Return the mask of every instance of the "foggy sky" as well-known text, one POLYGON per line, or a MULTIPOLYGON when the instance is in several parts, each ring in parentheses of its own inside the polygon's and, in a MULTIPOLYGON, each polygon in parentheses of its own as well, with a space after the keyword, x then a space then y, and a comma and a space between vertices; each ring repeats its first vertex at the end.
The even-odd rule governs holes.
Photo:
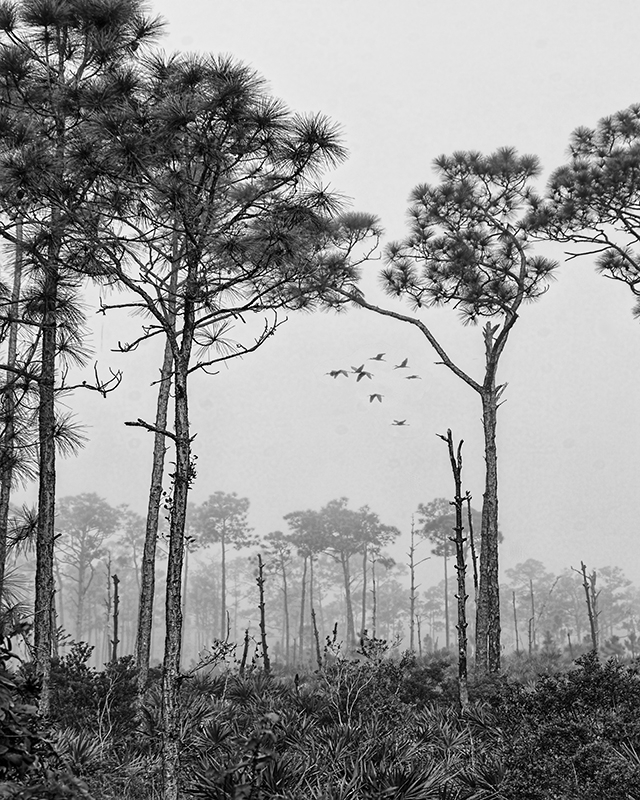
MULTIPOLYGON (((331 186, 352 198, 354 208, 380 216, 387 241, 404 235, 408 194, 416 184, 436 179, 430 165, 436 156, 461 148, 489 152, 506 145, 539 155, 547 175, 564 161, 570 132, 640 100, 639 6, 630 0, 607 7, 595 2, 395 2, 384 0, 223 0, 157 0, 152 7, 170 22, 164 48, 229 53, 256 68, 269 82, 272 92, 298 112, 323 112, 342 125, 350 159, 327 178, 331 186)), ((359 309, 343 314, 294 314, 258 353, 230 362, 217 376, 193 378, 192 413, 199 472, 191 498, 200 503, 213 491, 236 492, 251 499, 251 523, 259 534, 286 528, 281 515, 347 496, 353 509, 367 503, 388 524, 399 526, 406 536, 394 553, 400 561, 407 549, 411 515, 418 503, 452 493, 447 451, 436 435, 449 429, 464 440, 464 484, 481 506, 483 467, 479 396, 439 365, 419 331, 359 309), (373 381, 333 380, 325 372, 358 364, 382 351, 392 364, 371 364, 373 381), (422 381, 403 381, 389 368, 406 357, 422 381), (382 404, 367 402, 374 390, 386 395, 382 404), (407 418, 409 428, 393 427, 391 420, 407 418)), ((504 535, 501 568, 535 557, 555 571, 585 561, 590 568, 618 563, 635 582, 640 563, 637 503, 640 461, 640 324, 632 319, 630 291, 595 274, 589 257, 563 264, 547 295, 523 310, 504 355, 498 378, 509 383, 499 415, 500 522, 504 535)), ((153 418, 159 354, 150 347, 131 356, 109 352, 132 324, 114 316, 104 320, 90 312, 100 366, 124 369, 123 386, 106 400, 91 392, 68 401, 88 428, 90 442, 79 457, 60 464, 59 496, 94 490, 113 504, 127 503, 143 514, 146 504, 152 436, 123 425, 125 419, 153 418)), ((452 310, 425 313, 450 354, 475 377, 483 374, 481 329, 462 326, 452 310)), ((376 262, 366 266, 368 295, 376 299, 376 262)), ((439 580, 441 567, 433 560, 424 571, 439 580)), ((556 245, 543 251, 563 260, 563 249, 556 245)))

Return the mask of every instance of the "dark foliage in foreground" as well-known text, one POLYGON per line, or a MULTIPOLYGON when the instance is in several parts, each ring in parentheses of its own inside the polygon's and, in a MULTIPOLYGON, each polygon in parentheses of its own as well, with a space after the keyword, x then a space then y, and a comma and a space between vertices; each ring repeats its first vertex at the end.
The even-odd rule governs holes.
MULTIPOLYGON (((637 667, 612 660, 602 663, 592 654, 582 657, 568 671, 545 675, 525 685, 504 677, 472 687, 472 703, 464 714, 456 706, 454 669, 444 654, 421 659, 407 652, 401 659, 332 660, 320 673, 268 676, 256 665, 243 674, 223 663, 209 673, 185 677, 181 685, 182 796, 187 800, 343 799, 448 800, 640 800, 640 678, 637 667)), ((158 687, 151 687, 138 729, 133 711, 135 670, 127 657, 99 672, 86 667, 90 649, 77 644, 55 669, 54 720, 46 731, 35 717, 35 707, 20 700, 31 690, 27 669, 9 670, 9 654, 5 650, 0 675, 2 721, 0 751, 0 798, 83 798, 154 800, 160 796, 160 709, 158 687)))

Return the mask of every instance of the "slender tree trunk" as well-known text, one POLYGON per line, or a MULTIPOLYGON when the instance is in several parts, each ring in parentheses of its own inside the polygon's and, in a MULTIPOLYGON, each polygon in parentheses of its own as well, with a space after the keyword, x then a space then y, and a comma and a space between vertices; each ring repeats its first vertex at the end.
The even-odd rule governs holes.
POLYGON ((449 607, 448 580, 448 541, 445 539, 444 548, 444 555, 443 559, 444 565, 444 605, 445 627, 445 646, 448 651, 450 648, 450 630, 449 607))
POLYGON ((289 613, 288 590, 286 567, 283 559, 282 561, 283 593, 284 617, 284 624, 285 628, 284 632, 285 638, 285 662, 288 666, 290 659, 290 622, 289 613))
POLYGON ((415 528, 413 516, 412 517, 410 540, 409 562, 410 570, 410 643, 409 648, 412 653, 415 649, 415 606, 416 596, 415 573, 415 528))
POLYGON ((519 642, 518 623, 517 619, 516 596, 515 591, 513 591, 512 594, 513 614, 514 622, 515 642, 516 646, 516 653, 519 654, 519 642))
MULTIPOLYGON (((15 429, 15 418, 17 411, 15 384, 16 375, 7 373, 2 400, 2 421, 3 431, 0 443, 1 453, 0 494, 0 603, 4 597, 3 590, 7 548, 7 534, 10 502, 16 454, 15 429)), ((17 347, 19 327, 19 307, 21 291, 23 258, 22 245, 23 223, 19 220, 16 227, 16 241, 13 268, 13 282, 11 302, 9 313, 10 320, 6 359, 8 367, 15 367, 17 362, 17 347)), ((0 629, 0 637, 5 633, 0 629)))
POLYGON ((353 606, 351 592, 351 583, 349 565, 349 556, 341 551, 340 556, 343 572, 345 587, 345 598, 347 622, 347 637, 349 645, 352 648, 356 646, 355 626, 354 621, 353 606))
POLYGON ((458 671, 459 694, 460 704, 463 710, 468 706, 467 657, 467 637, 466 602, 467 598, 466 589, 466 566, 464 552, 465 542, 463 520, 462 473, 462 439, 455 451, 452 434, 450 428, 445 436, 440 437, 447 442, 455 489, 454 501, 455 513, 455 524, 454 528, 456 557, 457 589, 458 671))
POLYGON ((63 594, 63 587, 58 558, 54 557, 54 566, 57 585, 58 602, 57 607, 59 620, 59 624, 64 630, 65 624, 63 594))
POLYGON ((467 518, 469 533, 470 550, 472 559, 474 592, 474 602, 476 609, 478 602, 478 562, 475 543, 473 520, 471 502, 472 498, 470 493, 468 490, 465 495, 465 499, 467 504, 467 518))
POLYGON ((268 652, 265 605, 264 588, 265 579, 262 559, 260 553, 258 556, 258 572, 257 583, 259 590, 260 633, 261 635, 261 645, 264 671, 266 675, 270 675, 271 671, 270 659, 268 652))
POLYGON ((476 669, 480 672, 498 673, 500 669, 500 624, 498 542, 498 484, 496 435, 498 398, 494 384, 482 393, 484 442, 485 446, 486 477, 482 513, 482 529, 483 533, 480 552, 479 589, 476 628, 476 669))
POLYGON ((220 638, 226 641, 228 626, 226 600, 226 553, 225 530, 225 525, 223 521, 222 533, 220 542, 221 548, 221 618, 220 638))
POLYGON ((367 581, 368 577, 367 570, 367 560, 368 550, 366 542, 363 548, 363 561, 362 565, 363 579, 361 605, 361 618, 360 635, 363 637, 366 629, 366 610, 367 588, 367 581))
POLYGON ((585 593, 586 602, 592 642, 592 648, 594 652, 598 653, 597 607, 596 609, 597 593, 595 592, 596 578, 596 574, 594 570, 588 577, 586 571, 587 569, 585 564, 581 561, 581 569, 580 573, 583 578, 583 586, 585 593))
POLYGON ((117 574, 113 574, 112 578, 114 590, 113 601, 113 633, 112 646, 111 661, 114 665, 118 659, 118 645, 120 641, 118 632, 119 614, 119 605, 120 601, 119 592, 119 579, 117 574))
POLYGON ((53 210, 51 223, 53 232, 49 255, 49 261, 44 270, 42 290, 42 327, 41 366, 39 384, 38 428, 39 442, 39 472, 34 621, 34 641, 37 671, 42 681, 39 712, 44 718, 48 717, 50 709, 50 688, 52 635, 51 612, 55 589, 53 573, 55 530, 56 463, 55 440, 56 421, 55 408, 55 378, 57 347, 57 311, 59 275, 56 265, 59 248, 55 234, 59 226, 59 213, 53 210))
POLYGON ((529 584, 530 591, 531 613, 531 635, 533 648, 535 651, 536 645, 536 640, 535 609, 535 600, 533 586, 533 582, 530 577, 529 584))
MULTIPOLYGON (((151 645, 155 588, 155 565, 166 450, 166 437, 163 433, 167 427, 170 392, 172 383, 173 355, 171 341, 166 337, 156 406, 155 425, 151 478, 146 521, 145 538, 141 569, 136 646, 138 709, 142 707, 144 693, 147 687, 151 654, 151 645)), ((173 266, 169 289, 171 298, 176 296, 178 271, 178 238, 174 235, 172 246, 173 266)), ((175 317, 175 308, 171 306, 169 324, 174 325, 175 317)))
POLYGON ((298 663, 302 663, 304 651, 303 647, 304 633, 305 608, 306 590, 307 558, 307 556, 304 556, 303 563, 303 572, 301 584, 301 601, 299 625, 299 631, 298 650, 297 657, 298 663))
MULTIPOLYGON (((75 635, 76 641, 81 641, 83 632, 84 606, 84 591, 85 569, 83 555, 81 552, 78 567, 78 583, 76 608, 75 631, 75 635)), ((110 606, 107 611, 108 616, 110 613, 110 606)))
POLYGON ((375 571, 375 565, 376 561, 374 557, 372 561, 372 568, 371 572, 372 576, 372 637, 376 639, 377 631, 377 587, 375 571))
POLYGON ((312 605, 311 610, 311 617, 314 641, 315 645, 316 659, 318 670, 322 670, 323 665, 321 652, 319 631, 316 619, 316 615, 314 607, 312 605))
MULTIPOLYGON (((102 637, 103 641, 102 652, 102 663, 109 663, 112 650, 112 644, 110 638, 110 629, 112 609, 112 599, 111 586, 112 582, 111 567, 111 559, 109 555, 107 566, 107 578, 106 582, 107 592, 106 606, 103 625, 102 626, 102 637)), ((97 633, 99 622, 99 617, 95 609, 93 617, 95 622, 96 631, 97 633)), ((91 624, 90 627, 89 634, 91 633, 91 624)))
POLYGON ((311 610, 314 606, 314 558, 312 553, 309 558, 309 580, 308 584, 309 588, 309 609, 311 615, 311 610))
POLYGON ((184 655, 187 630, 188 625, 187 624, 188 619, 187 614, 187 602, 188 580, 189 556, 189 544, 185 537, 184 567, 183 572, 182 608, 182 620, 183 618, 181 649, 182 654, 184 655))
POLYGON ((178 800, 180 788, 179 752, 180 732, 179 680, 182 631, 182 601, 181 597, 186 518, 189 490, 195 475, 192 462, 188 401, 188 373, 193 336, 193 306, 187 299, 184 307, 181 344, 177 353, 174 349, 175 425, 175 470, 173 474, 173 488, 171 500, 169 548, 167 566, 165 617, 165 640, 162 682, 162 758, 164 787, 163 800, 178 800))

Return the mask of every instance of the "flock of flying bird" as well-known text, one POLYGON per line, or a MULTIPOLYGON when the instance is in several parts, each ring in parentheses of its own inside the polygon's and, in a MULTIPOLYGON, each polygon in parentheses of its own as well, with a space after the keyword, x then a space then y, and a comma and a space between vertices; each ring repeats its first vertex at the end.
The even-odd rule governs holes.
MULTIPOLYGON (((365 363, 358 367, 351 367, 351 370, 339 369, 329 371, 325 374, 335 379, 341 376, 347 377, 351 374, 355 375, 357 384, 364 378, 373 379, 373 373, 365 370, 365 363)), ((400 363, 393 366, 393 370, 398 370, 409 369, 408 358, 404 358, 400 363)), ((380 393, 374 393, 369 395, 369 404, 375 401, 382 402, 384 395, 380 393)), ((378 353, 377 355, 368 359, 369 361, 386 362, 385 357, 386 353, 378 353)), ((394 419, 391 425, 398 426, 408 426, 407 419, 399 420, 394 419)), ((421 379, 421 376, 414 374, 404 376, 404 380, 412 380, 421 379)))

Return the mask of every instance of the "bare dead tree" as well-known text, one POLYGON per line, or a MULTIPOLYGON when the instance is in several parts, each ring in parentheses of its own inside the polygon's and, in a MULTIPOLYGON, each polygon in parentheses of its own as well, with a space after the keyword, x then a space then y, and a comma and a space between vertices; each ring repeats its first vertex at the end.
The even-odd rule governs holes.
POLYGON ((458 676, 460 705, 464 710, 468 705, 467 646, 467 636, 466 601, 469 597, 466 593, 466 565, 464 547, 467 540, 464 534, 463 516, 462 475, 462 451, 463 439, 455 449, 451 429, 447 429, 447 436, 437 435, 447 443, 455 490, 453 505, 455 509, 455 517, 454 536, 450 537, 455 546, 456 554, 457 592, 456 596, 457 600, 458 621, 456 626, 458 633, 458 676))
POLYGON ((415 557, 415 551, 417 546, 415 543, 415 529, 414 518, 412 514, 411 527, 409 557, 410 579, 410 641, 409 650, 415 651, 415 633, 416 615, 415 611, 416 599, 416 592, 419 587, 415 581, 415 570, 417 566, 430 558, 428 556, 416 562, 415 557))
POLYGON ((600 592, 596 590, 596 571, 593 569, 588 576, 586 565, 581 560, 581 566, 580 570, 572 569, 583 577, 582 585, 584 589, 591 634, 592 648, 594 652, 598 653, 598 619, 599 613, 597 609, 597 600, 600 592))
POLYGON ((111 661, 114 665, 117 662, 118 656, 119 632, 118 634, 119 612, 119 605, 120 601, 119 590, 119 578, 117 574, 113 574, 112 578, 114 590, 113 595, 113 633, 112 646, 111 661))
POLYGON ((265 674, 269 675, 271 671, 270 659, 268 653, 265 607, 264 586, 265 581, 264 572, 264 567, 260 553, 258 556, 258 573, 256 580, 259 590, 260 631, 261 635, 261 645, 264 670, 265 674))

